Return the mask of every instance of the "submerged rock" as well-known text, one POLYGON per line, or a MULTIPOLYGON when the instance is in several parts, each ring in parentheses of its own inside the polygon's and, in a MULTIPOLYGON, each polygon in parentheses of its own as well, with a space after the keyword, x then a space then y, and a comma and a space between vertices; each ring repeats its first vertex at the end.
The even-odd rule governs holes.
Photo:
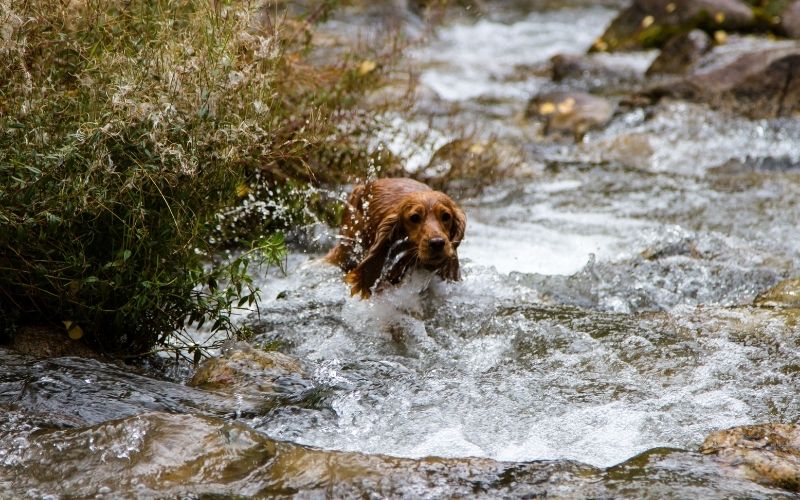
POLYGON ((554 92, 537 95, 529 103, 526 110, 526 117, 538 119, 544 121, 544 135, 554 131, 571 133, 576 141, 580 141, 589 130, 605 126, 611 119, 614 113, 614 108, 609 100, 586 93, 580 92, 554 92))
POLYGON ((672 97, 707 103, 716 108, 723 109, 743 114, 752 118, 770 118, 782 116, 790 116, 800 111, 800 47, 788 47, 746 53, 737 57, 733 61, 719 65, 706 65, 706 69, 700 69, 689 76, 680 80, 657 85, 644 92, 651 98, 672 97))
POLYGON ((661 74, 683 74, 692 68, 712 47, 712 40, 706 33, 700 30, 694 30, 671 38, 664 46, 659 55, 651 64, 646 73, 649 76, 661 74))
POLYGON ((774 485, 794 491, 800 491, 800 426, 793 424, 762 424, 737 427, 711 433, 699 448, 702 453, 713 454, 721 461, 742 472, 751 479, 761 483, 774 485))
POLYGON ((158 380, 135 373, 130 369, 95 360, 65 357, 44 360, 10 353, 0 348, 0 416, 4 410, 17 410, 34 416, 45 425, 55 427, 78 427, 126 417, 149 411, 178 412, 194 412, 225 416, 235 414, 243 415, 260 412, 265 398, 240 398, 236 399, 164 380, 158 380))
POLYGON ((636 168, 643 169, 647 168, 654 152, 651 135, 643 132, 632 132, 615 136, 592 144, 592 148, 599 153, 604 160, 618 162, 624 165, 636 168))
POLYGON ((238 342, 225 348, 219 356, 205 360, 198 368, 188 385, 196 387, 236 395, 247 395, 255 400, 266 397, 274 403, 299 403, 313 395, 315 386, 300 361, 294 357, 274 351, 265 351, 257 349, 245 342, 238 342))

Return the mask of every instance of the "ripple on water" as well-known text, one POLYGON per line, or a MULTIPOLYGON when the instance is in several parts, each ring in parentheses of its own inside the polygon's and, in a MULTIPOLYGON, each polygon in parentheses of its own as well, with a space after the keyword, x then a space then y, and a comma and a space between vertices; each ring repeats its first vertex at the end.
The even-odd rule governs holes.
POLYGON ((317 362, 316 380, 331 389, 311 425, 307 413, 279 410, 253 424, 268 435, 326 448, 413 457, 432 455, 450 457, 476 456, 507 460, 571 458, 595 465, 609 466, 650 448, 662 446, 693 448, 713 429, 752 422, 769 414, 778 419, 796 419, 800 410, 793 392, 798 376, 784 367, 798 364, 799 355, 787 331, 787 318, 771 311, 680 306, 669 312, 615 313, 540 302, 537 297, 547 293, 548 281, 537 281, 533 292, 525 284, 487 268, 467 265, 463 282, 456 284, 433 283, 429 290, 420 292, 426 281, 416 276, 409 285, 367 302, 346 298, 346 286, 326 273, 316 275, 317 284, 293 283, 284 299, 261 305, 261 339, 284 339, 289 350, 317 362), (784 346, 781 358, 769 355, 776 346, 784 346), (341 317, 334 325, 324 318, 341 317))

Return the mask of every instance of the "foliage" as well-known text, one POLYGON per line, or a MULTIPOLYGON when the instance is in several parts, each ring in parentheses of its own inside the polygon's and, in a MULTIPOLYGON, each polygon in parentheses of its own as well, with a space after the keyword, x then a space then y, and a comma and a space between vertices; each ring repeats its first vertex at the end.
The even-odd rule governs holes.
POLYGON ((372 125, 357 113, 358 97, 379 80, 377 74, 362 74, 356 61, 345 59, 334 65, 308 62, 313 50, 313 23, 328 14, 336 2, 318 2, 312 10, 294 17, 244 2, 173 0, 124 1, 120 0, 0 0, 0 156, 0 321, 67 320, 82 325, 90 340, 105 351, 143 353, 175 330, 210 321, 215 329, 235 330, 229 319, 231 308, 255 300, 256 291, 246 269, 257 255, 278 264, 284 251, 282 239, 270 235, 272 217, 248 229, 239 242, 258 240, 251 250, 223 265, 207 263, 216 250, 211 234, 219 230, 220 216, 259 186, 305 185, 339 181, 354 172, 364 171, 370 158, 358 138, 372 125))

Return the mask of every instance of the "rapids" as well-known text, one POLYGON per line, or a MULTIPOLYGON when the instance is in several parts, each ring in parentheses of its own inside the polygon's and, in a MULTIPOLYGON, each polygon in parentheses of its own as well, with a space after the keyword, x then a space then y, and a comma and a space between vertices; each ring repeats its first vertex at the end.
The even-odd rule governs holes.
MULTIPOLYGON (((800 119, 748 120, 680 101, 664 101, 649 112, 620 109, 606 128, 588 133, 582 142, 538 135, 536 127, 520 115, 530 95, 556 88, 539 70, 555 53, 584 53, 616 13, 604 7, 578 7, 522 16, 507 14, 443 26, 437 37, 412 52, 425 93, 413 117, 391 119, 392 150, 422 169, 434 151, 403 141, 427 114, 437 146, 470 126, 482 140, 511 144, 522 152, 525 175, 488 186, 481 194, 458 199, 468 216, 467 235, 461 247, 463 281, 445 284, 417 272, 401 286, 366 302, 350 296, 338 270, 319 261, 336 230, 317 227, 323 244, 291 253, 286 274, 273 270, 262 279, 262 300, 239 318, 256 329, 255 345, 268 344, 303 361, 308 378, 288 381, 272 400, 202 391, 171 381, 155 380, 95 362, 70 359, 35 361, 0 350, 0 404, 15 408, 0 419, 0 488, 31 495, 115 493, 105 477, 62 491, 56 477, 14 486, 13 478, 43 460, 58 470, 81 474, 81 461, 109 469, 118 459, 140 464, 120 495, 291 493, 314 491, 296 470, 305 446, 330 451, 348 464, 368 460, 363 470, 400 482, 381 491, 379 479, 340 494, 376 489, 390 495, 515 494, 504 480, 532 465, 495 469, 479 488, 459 475, 471 467, 490 467, 477 459, 545 464, 557 468, 549 495, 781 496, 785 493, 736 478, 726 478, 707 460, 694 452, 709 432, 741 424, 800 421, 800 330, 796 313, 753 306, 755 297, 800 269, 800 119), (215 488, 158 489, 158 475, 136 453, 191 445, 199 438, 208 443, 208 459, 229 472, 214 478, 215 488), (277 482, 246 489, 253 479, 240 471, 282 455, 296 483, 277 482), (444 474, 438 488, 402 471, 419 468, 444 474), (176 435, 144 430, 160 424, 187 431, 176 435), (427 456, 458 459, 445 467, 427 456), (109 463, 92 454, 107 453, 109 463)), ((642 77, 654 53, 598 56, 604 63, 642 77)), ((346 485, 361 472, 349 471, 340 476, 346 485)), ((596 88, 596 80, 576 83, 596 88)))

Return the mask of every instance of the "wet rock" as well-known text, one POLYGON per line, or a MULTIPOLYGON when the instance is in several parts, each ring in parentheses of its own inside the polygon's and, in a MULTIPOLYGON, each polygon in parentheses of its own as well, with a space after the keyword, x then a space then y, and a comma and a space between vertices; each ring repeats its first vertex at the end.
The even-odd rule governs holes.
POLYGON ((800 277, 783 281, 779 283, 774 287, 768 291, 758 296, 755 301, 756 305, 768 307, 789 308, 800 308, 800 277))
POLYGON ((610 489, 608 498, 689 498, 718 499, 741 498, 791 498, 793 493, 760 486, 751 482, 746 478, 732 477, 712 457, 698 453, 666 448, 654 448, 637 455, 622 463, 607 469, 604 482, 610 489))
POLYGON ((605 126, 611 119, 614 113, 614 108, 609 100, 586 93, 580 92, 552 92, 538 95, 530 101, 526 110, 526 117, 539 119, 544 122, 544 135, 554 131, 571 133, 576 141, 581 141, 587 131, 605 126))
POLYGON ((469 139, 456 139, 440 147, 433 155, 427 166, 420 171, 416 177, 435 189, 442 190, 459 199, 479 194, 489 184, 519 174, 522 154, 513 148, 504 144, 474 141, 469 139))
POLYGON ((714 107, 740 113, 752 118, 769 118, 783 116, 790 116, 800 111, 800 47, 786 47, 747 53, 739 56, 732 61, 721 65, 706 65, 706 69, 700 69, 693 74, 680 80, 657 85, 644 92, 652 98, 672 97, 707 103, 714 107))
POLYGON ((46 432, 26 437, 30 445, 16 451, 12 466, 0 467, 0 484, 8 492, 22 495, 35 491, 37 497, 51 494, 86 498, 104 492, 124 497, 177 497, 207 495, 266 498, 275 496, 380 497, 471 497, 482 495, 544 496, 566 491, 581 495, 596 495, 600 489, 591 482, 598 480, 598 469, 569 460, 520 463, 507 463, 484 459, 454 459, 428 458, 419 460, 321 450, 272 440, 243 425, 208 417, 151 413, 79 430, 46 432))
POLYGON ((780 14, 780 23, 779 28, 782 33, 791 38, 800 38, 800 0, 795 0, 780 14))
POLYGON ((683 74, 692 68, 712 47, 712 40, 706 33, 700 30, 694 30, 674 37, 665 44, 660 53, 648 69, 646 75, 651 76, 661 74, 683 74))
POLYGON ((610 86, 623 86, 629 83, 639 81, 639 76, 631 70, 612 67, 592 55, 572 54, 557 54, 550 59, 552 81, 561 82, 565 80, 576 80, 580 82, 586 82, 588 88, 597 88, 610 86))
POLYGON ((90 498, 101 495, 117 498, 228 498, 318 497, 341 498, 521 498, 544 497, 567 498, 672 498, 791 497, 784 492, 756 485, 745 479, 727 476, 715 460, 702 454, 662 448, 650 450, 606 471, 570 460, 548 460, 524 462, 502 462, 478 458, 434 458, 413 459, 348 452, 327 451, 273 440, 241 424, 202 416, 150 413, 82 429, 60 430, 31 429, 20 422, 0 422, 0 447, 7 452, 0 466, 0 489, 10 497, 45 497, 90 498))
POLYGON ((702 453, 715 455, 717 459, 740 471, 746 476, 758 482, 777 486, 794 491, 800 491, 800 426, 793 424, 761 424, 733 428, 711 433, 699 448, 702 453))
POLYGON ((287 396, 292 400, 299 400, 308 391, 313 389, 313 384, 309 380, 309 376, 298 359, 275 351, 263 351, 255 348, 245 342, 238 342, 223 349, 220 357, 210 358, 201 363, 189 384, 203 389, 240 394, 248 394, 255 397, 264 396, 287 396))
POLYGON ((170 382, 147 377, 121 367, 95 360, 68 357, 43 360, 28 356, 17 355, 0 348, 0 408, 20 410, 35 416, 41 421, 52 427, 78 427, 126 417, 149 411, 182 412, 190 411, 220 416, 260 413, 265 402, 263 398, 232 398, 170 382))
POLYGON ((635 0, 631 6, 624 10, 615 18, 602 36, 597 40, 592 49, 597 51, 632 50, 662 46, 672 37, 698 28, 710 33, 720 30, 740 30, 749 29, 755 26, 756 18, 748 5, 738 0, 635 0))

